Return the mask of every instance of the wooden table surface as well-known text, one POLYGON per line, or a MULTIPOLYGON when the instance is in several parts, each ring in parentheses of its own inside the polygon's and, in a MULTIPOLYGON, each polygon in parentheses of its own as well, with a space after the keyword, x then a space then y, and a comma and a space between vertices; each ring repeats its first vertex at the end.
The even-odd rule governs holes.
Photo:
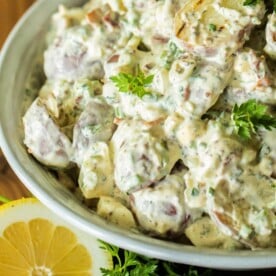
MULTIPOLYGON (((0 0, 0 50, 4 42, 9 33, 14 25, 27 8, 36 0, 0 0)), ((10 167, 4 157, 0 149, 0 195, 6 196, 6 197, 11 199, 15 199, 30 195, 30 193, 19 180, 10 167)))

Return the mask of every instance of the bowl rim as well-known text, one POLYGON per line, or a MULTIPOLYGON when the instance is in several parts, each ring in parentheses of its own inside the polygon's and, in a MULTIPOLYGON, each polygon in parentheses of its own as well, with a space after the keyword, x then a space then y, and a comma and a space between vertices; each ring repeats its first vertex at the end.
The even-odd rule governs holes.
MULTIPOLYGON (((84 218, 79 216, 74 210, 60 202, 56 201, 50 194, 45 193, 44 189, 36 183, 29 172, 22 165, 14 152, 2 127, 2 119, 0 116, 0 147, 7 160, 11 167, 19 178, 24 184, 39 200, 60 217, 91 235, 97 238, 125 249, 133 251, 137 253, 164 260, 191 265, 229 270, 241 270, 271 268, 276 268, 276 249, 268 249, 252 251, 246 250, 240 250, 230 251, 219 249, 202 248, 186 245, 181 245, 148 237, 143 237, 143 241, 139 238, 140 234, 130 234, 126 231, 112 226, 111 229, 101 227, 90 222, 84 218)), ((13 42, 20 32, 22 32, 27 20, 34 14, 41 10, 45 11, 49 2, 53 2, 56 0, 38 0, 32 5, 15 26, 9 35, 2 48, 0 56, 0 74, 4 74, 4 67, 8 66, 9 54, 9 49, 13 47, 13 42)), ((2 82, 0 83, 0 95, 1 91, 2 82)), ((58 6, 59 2, 54 5, 58 6)))

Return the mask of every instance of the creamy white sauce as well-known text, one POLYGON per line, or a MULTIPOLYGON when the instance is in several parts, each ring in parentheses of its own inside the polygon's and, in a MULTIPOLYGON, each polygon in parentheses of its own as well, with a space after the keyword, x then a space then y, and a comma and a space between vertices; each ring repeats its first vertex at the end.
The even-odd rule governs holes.
MULTIPOLYGON (((47 79, 38 96, 23 118, 25 133, 24 143, 37 160, 50 167, 66 168, 73 163, 79 169, 78 183, 84 198, 99 198, 98 214, 121 226, 125 220, 129 227, 137 227, 151 234, 164 237, 183 236, 187 226, 187 236, 197 245, 233 247, 247 246, 251 248, 275 246, 276 220, 276 179, 275 132, 261 129, 253 140, 245 142, 234 133, 229 112, 234 104, 240 104, 250 99, 270 105, 275 109, 275 73, 270 71, 263 54, 244 46, 254 26, 260 24, 264 16, 265 7, 262 1, 250 6, 244 6, 241 1, 223 1, 219 0, 197 1, 166 0, 162 1, 107 0, 103 1, 91 1, 81 8, 67 9, 61 6, 54 16, 44 55, 44 68, 47 79), (147 88, 150 94, 140 97, 130 92, 120 92, 110 78, 122 73, 135 75, 138 67, 147 76, 153 75, 153 80, 147 88), (218 236, 209 235, 210 243, 198 236, 205 224, 218 236), (109 213, 113 206, 120 209, 117 213, 109 213), (220 111, 216 116, 211 113, 220 111), (190 229, 196 229, 192 234, 190 229), (119 218, 121 213, 124 219, 119 218)), ((275 14, 268 17, 265 51, 274 58, 275 14)))

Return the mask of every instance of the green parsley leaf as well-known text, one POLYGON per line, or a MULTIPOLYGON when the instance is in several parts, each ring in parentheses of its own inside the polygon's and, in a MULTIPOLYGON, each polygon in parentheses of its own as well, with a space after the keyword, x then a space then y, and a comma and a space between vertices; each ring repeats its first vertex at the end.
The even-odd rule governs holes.
POLYGON ((184 276, 199 276, 198 271, 192 267, 190 267, 188 273, 186 274, 185 272, 184 276))
POLYGON ((199 194, 199 190, 197 188, 193 188, 191 192, 191 195, 194 196, 198 196, 199 194))
POLYGON ((245 0, 243 4, 245 6, 250 6, 255 5, 261 0, 245 0))
POLYGON ((176 272, 175 271, 175 264, 167 262, 163 262, 163 266, 167 276, 178 276, 180 275, 176 272))
POLYGON ((170 70, 172 63, 177 59, 182 56, 184 52, 180 49, 178 47, 174 42, 171 41, 168 43, 167 50, 163 52, 161 56, 161 60, 163 61, 163 66, 168 70, 170 70))
POLYGON ((249 100, 239 106, 236 103, 233 108, 231 116, 231 119, 234 125, 236 134, 237 134, 244 139, 251 139, 252 133, 256 133, 259 128, 262 127, 270 131, 272 128, 276 128, 276 118, 270 115, 266 114, 267 110, 267 106, 258 103, 254 100, 249 100))
POLYGON ((101 248, 105 250, 111 254, 114 260, 115 265, 113 269, 111 270, 105 268, 101 268, 102 275, 107 276, 138 276, 142 275, 149 276, 156 276, 155 272, 157 268, 158 259, 156 260, 142 256, 130 251, 123 250, 123 254, 120 254, 120 250, 117 246, 110 245, 100 240, 101 248))
POLYGON ((210 186, 208 192, 209 190, 209 194, 214 195, 215 191, 215 189, 211 187, 210 186))
POLYGON ((124 73, 120 73, 116 76, 109 77, 114 83, 120 92, 127 93, 131 93, 136 95, 141 98, 145 95, 149 95, 151 94, 147 89, 148 86, 152 83, 154 76, 154 75, 145 76, 143 72, 142 72, 139 68, 136 76, 135 76, 131 74, 124 73))
POLYGON ((273 11, 276 12, 276 0, 273 0, 273 11))
POLYGON ((206 270, 201 273, 195 268, 193 267, 165 261, 154 259, 137 254, 136 253, 121 249, 115 246, 106 243, 102 241, 99 241, 102 249, 106 250, 112 256, 114 265, 113 269, 101 268, 102 275, 105 276, 158 276, 162 275, 171 276, 211 276, 212 271, 210 269, 206 270))
POLYGON ((213 32, 217 30, 217 29, 216 25, 211 23, 212 24, 208 24, 210 25, 208 26, 210 31, 214 31, 213 32))

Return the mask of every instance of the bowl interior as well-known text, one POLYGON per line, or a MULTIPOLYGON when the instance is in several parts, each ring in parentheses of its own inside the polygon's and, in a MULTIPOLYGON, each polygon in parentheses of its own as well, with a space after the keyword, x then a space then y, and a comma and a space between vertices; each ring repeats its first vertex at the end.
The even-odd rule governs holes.
POLYGON ((248 251, 237 251, 233 252, 215 249, 203 249, 185 245, 181 245, 148 237, 144 235, 119 228, 106 222, 81 205, 75 197, 64 187, 57 182, 54 177, 28 154, 23 144, 22 125, 21 121, 22 113, 22 104, 24 97, 24 86, 39 47, 43 42, 50 16, 61 2, 69 6, 75 6, 86 2, 82 0, 65 0, 59 1, 53 0, 37 1, 37 2, 25 15, 13 30, 2 50, 0 64, 0 145, 9 163, 18 176, 31 192, 53 211, 69 222, 96 237, 124 248, 149 256, 176 262, 215 268, 230 269, 248 269, 272 267, 276 267, 276 250, 248 251))

